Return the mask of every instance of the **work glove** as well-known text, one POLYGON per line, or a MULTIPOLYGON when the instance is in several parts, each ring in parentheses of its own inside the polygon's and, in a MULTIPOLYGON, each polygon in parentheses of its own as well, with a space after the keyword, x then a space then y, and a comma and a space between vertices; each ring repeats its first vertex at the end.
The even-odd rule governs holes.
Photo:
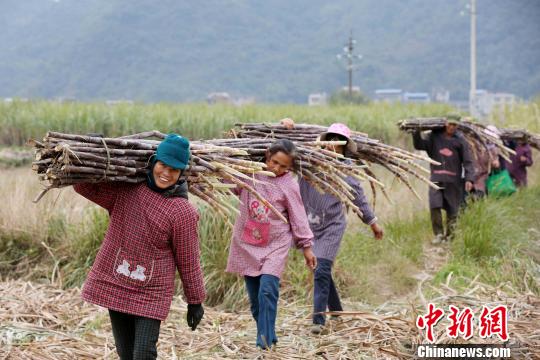
POLYGON ((201 320, 203 316, 204 312, 203 306, 200 304, 188 304, 187 307, 188 308, 187 313, 187 320, 188 326, 190 326, 193 332, 196 329, 201 320))

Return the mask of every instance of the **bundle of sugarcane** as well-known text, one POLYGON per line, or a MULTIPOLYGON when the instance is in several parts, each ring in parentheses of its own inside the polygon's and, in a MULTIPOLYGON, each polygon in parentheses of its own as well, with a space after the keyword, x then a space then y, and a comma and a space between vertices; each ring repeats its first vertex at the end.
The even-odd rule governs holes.
MULTIPOLYGON (((352 202, 355 198, 355 194, 352 188, 346 181, 349 176, 361 181, 369 181, 383 187, 384 185, 368 174, 365 173, 366 165, 357 163, 348 163, 341 161, 344 156, 321 148, 321 144, 345 145, 343 141, 316 142, 303 142, 305 143, 296 142, 297 158, 297 174, 302 177, 322 193, 330 193, 337 197, 340 201, 357 214, 362 215, 361 210, 352 202)), ((275 139, 266 137, 267 138, 242 138, 220 139, 206 141, 203 143, 219 147, 225 147, 245 149, 249 156, 249 160, 254 161, 262 161, 267 148, 272 145, 275 139)))
POLYGON ((512 141, 528 143, 531 146, 540 151, 540 135, 532 133, 524 129, 509 129, 505 128, 500 130, 501 134, 501 139, 508 141, 512 141))
MULTIPOLYGON (((36 200, 37 202, 47 190, 79 183, 115 181, 120 181, 136 183, 144 181, 148 168, 149 159, 161 141, 148 139, 149 136, 165 137, 160 132, 151 132, 116 138, 106 138, 49 132, 42 141, 31 140, 36 150, 33 168, 48 185, 36 200)), ((231 211, 236 211, 224 197, 231 194, 231 188, 236 187, 244 188, 253 194, 283 220, 287 221, 253 188, 254 174, 273 176, 271 172, 265 171, 265 165, 260 158, 273 141, 265 139, 223 139, 200 142, 194 141, 190 143, 191 163, 186 171, 186 175, 190 192, 208 203, 220 214, 229 219, 231 211)), ((354 211, 361 215, 360 210, 353 203, 354 195, 352 189, 345 180, 348 176, 375 181, 361 172, 362 166, 356 164, 348 165, 338 161, 338 155, 313 145, 307 144, 298 149, 300 155, 298 171, 319 189, 333 194, 354 211)))
MULTIPOLYGON (((508 161, 510 161, 510 155, 515 153, 513 150, 505 146, 502 140, 496 136, 493 132, 487 130, 485 125, 466 120, 463 120, 458 123, 457 128, 463 135, 466 140, 475 152, 482 151, 487 151, 489 155, 488 144, 494 144, 499 150, 500 155, 508 161)), ((413 118, 401 120, 398 124, 400 130, 409 132, 432 130, 440 130, 445 127, 447 119, 443 117, 436 117, 434 118, 413 118)))
MULTIPOLYGON (((371 163, 380 165, 392 173, 396 178, 400 180, 418 197, 419 196, 408 179, 411 175, 435 188, 439 188, 421 173, 429 174, 429 170, 418 164, 418 159, 430 163, 439 164, 428 157, 406 151, 400 148, 385 144, 378 140, 369 138, 366 133, 351 131, 351 137, 357 145, 357 152, 353 154, 347 154, 348 158, 364 167, 365 177, 369 181, 375 196, 375 186, 379 187, 384 195, 388 198, 383 186, 376 178, 372 171, 364 165, 371 163)), ((318 125, 302 124, 295 124, 292 130, 278 124, 271 124, 254 123, 250 124, 236 124, 240 128, 230 131, 233 136, 241 138, 251 138, 276 139, 285 138, 306 146, 320 146, 325 144, 317 140, 321 133, 326 132, 328 127, 318 125)))
MULTIPOLYGON (((165 135, 154 131, 117 138, 105 138, 98 136, 86 136, 53 132, 48 132, 42 141, 30 140, 29 143, 35 147, 35 159, 31 168, 38 173, 41 181, 45 182, 45 188, 34 201, 38 202, 48 190, 80 183, 120 182, 137 183, 145 181, 150 158, 161 141, 148 139, 153 136, 163 139, 165 135)), ((265 164, 249 160, 246 149, 191 142, 190 147, 192 154, 186 173, 190 193, 202 199, 221 215, 229 219, 232 212, 237 211, 225 197, 231 194, 230 188, 241 187, 249 191, 285 222, 285 218, 250 185, 253 174, 262 174, 273 176, 272 172, 265 171, 265 164)))

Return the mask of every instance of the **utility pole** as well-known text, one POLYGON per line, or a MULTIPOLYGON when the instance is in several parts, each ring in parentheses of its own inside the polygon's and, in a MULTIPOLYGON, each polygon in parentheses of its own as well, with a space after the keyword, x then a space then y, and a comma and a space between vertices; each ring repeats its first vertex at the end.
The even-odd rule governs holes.
POLYGON ((353 71, 358 68, 358 64, 354 61, 362 59, 362 55, 356 55, 352 52, 354 52, 354 46, 356 42, 352 36, 352 31, 351 29, 349 40, 345 45, 343 49, 343 54, 339 54, 335 57, 339 60, 345 59, 346 63, 346 69, 348 73, 348 90, 349 98, 352 99, 352 92, 353 84, 352 80, 353 71))
POLYGON ((352 74, 353 70, 352 65, 352 56, 354 48, 354 45, 352 37, 352 30, 349 39, 349 41, 346 47, 347 47, 347 62, 348 78, 349 82, 348 85, 349 97, 352 98, 352 74))
POLYGON ((475 111, 476 101, 476 0, 471 0, 470 7, 471 20, 470 39, 470 88, 469 107, 469 111, 471 115, 477 111, 475 111))

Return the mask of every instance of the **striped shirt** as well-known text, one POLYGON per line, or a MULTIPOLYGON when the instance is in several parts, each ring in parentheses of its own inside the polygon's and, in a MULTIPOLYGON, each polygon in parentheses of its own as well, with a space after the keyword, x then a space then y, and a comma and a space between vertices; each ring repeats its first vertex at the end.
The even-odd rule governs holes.
MULTIPOLYGON (((314 235, 314 239, 313 252, 317 258, 322 258, 334 261, 347 225, 344 207, 340 200, 333 195, 320 193, 301 177, 299 181, 301 195, 307 214, 310 227, 314 235)), ((347 177, 346 181, 353 189, 356 194, 355 198, 353 202, 361 211, 363 215, 361 219, 366 224, 370 225, 376 222, 377 219, 369 205, 363 190, 358 181, 352 177, 347 177)))

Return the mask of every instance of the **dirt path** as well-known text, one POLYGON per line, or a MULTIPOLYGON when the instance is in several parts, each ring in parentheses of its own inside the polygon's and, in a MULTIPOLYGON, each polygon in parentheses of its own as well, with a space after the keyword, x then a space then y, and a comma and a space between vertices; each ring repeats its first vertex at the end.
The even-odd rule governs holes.
POLYGON ((437 245, 433 245, 427 241, 423 246, 423 262, 424 266, 422 270, 421 270, 412 277, 421 282, 427 281, 432 279, 439 270, 447 263, 450 256, 449 244, 437 245))

